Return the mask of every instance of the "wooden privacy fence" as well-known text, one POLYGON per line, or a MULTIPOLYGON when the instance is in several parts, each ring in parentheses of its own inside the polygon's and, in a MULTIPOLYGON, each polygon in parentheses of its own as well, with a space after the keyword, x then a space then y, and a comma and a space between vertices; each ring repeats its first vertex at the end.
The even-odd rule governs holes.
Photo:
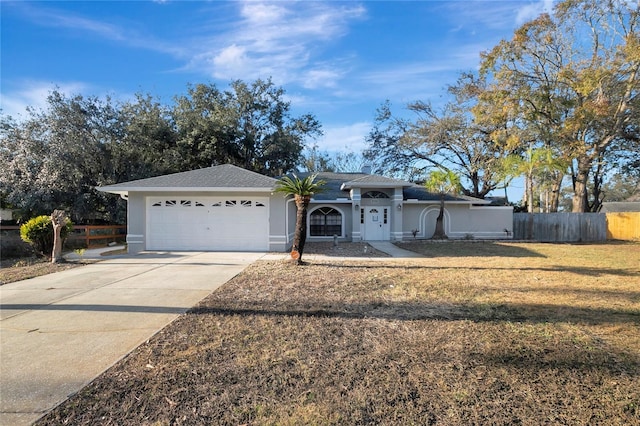
POLYGON ((111 242, 124 242, 126 239, 126 225, 73 225, 73 231, 67 238, 68 242, 72 244, 75 242, 82 241, 84 247, 88 247, 107 244, 111 242))
POLYGON ((640 240, 640 212, 606 212, 607 228, 607 239, 630 240, 640 240))
POLYGON ((513 238, 517 240, 531 240, 543 242, 571 242, 604 241, 607 237, 607 224, 606 215, 602 213, 514 213, 513 238))

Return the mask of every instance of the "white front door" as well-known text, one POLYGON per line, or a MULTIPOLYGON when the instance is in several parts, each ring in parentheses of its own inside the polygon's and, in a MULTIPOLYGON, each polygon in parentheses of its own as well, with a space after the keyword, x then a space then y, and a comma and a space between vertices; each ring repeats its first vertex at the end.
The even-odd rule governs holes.
POLYGON ((364 240, 373 241, 390 240, 389 209, 389 207, 375 206, 377 207, 364 207, 364 240))

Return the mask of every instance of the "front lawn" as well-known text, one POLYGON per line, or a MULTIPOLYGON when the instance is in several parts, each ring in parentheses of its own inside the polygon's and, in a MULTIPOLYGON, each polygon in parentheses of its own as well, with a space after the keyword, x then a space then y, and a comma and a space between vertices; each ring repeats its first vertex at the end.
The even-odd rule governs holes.
POLYGON ((640 244, 571 245, 461 242, 436 244, 415 242, 404 247, 426 254, 424 259, 341 262, 329 259, 298 267, 282 262, 257 262, 168 327, 46 417, 39 424, 167 425, 171 424, 288 425, 522 424, 619 425, 640 424, 640 244))

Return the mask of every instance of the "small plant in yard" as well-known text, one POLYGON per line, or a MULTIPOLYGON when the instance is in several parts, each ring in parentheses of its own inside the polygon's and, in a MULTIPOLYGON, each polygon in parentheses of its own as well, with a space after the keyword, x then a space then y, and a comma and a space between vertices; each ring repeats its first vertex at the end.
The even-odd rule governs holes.
POLYGON ((78 248, 73 251, 80 257, 81 261, 86 250, 85 248, 78 248))

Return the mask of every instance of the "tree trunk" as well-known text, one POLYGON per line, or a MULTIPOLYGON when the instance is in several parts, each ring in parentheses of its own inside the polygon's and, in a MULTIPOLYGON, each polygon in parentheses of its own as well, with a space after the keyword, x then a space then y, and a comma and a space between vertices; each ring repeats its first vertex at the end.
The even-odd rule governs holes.
POLYGON ((558 210, 560 195, 561 188, 564 175, 563 173, 556 173, 554 177, 554 181, 553 181, 551 190, 550 207, 550 212, 557 212, 558 210))
POLYGON ((439 214, 436 220, 436 224, 435 231, 433 235, 432 239, 446 239, 448 238, 445 232, 444 227, 444 195, 441 196, 439 214))
POLYGON ((302 264, 302 258, 304 247, 306 240, 307 216, 307 210, 310 200, 310 196, 303 196, 295 195, 295 201, 297 210, 296 219, 296 224, 291 255, 292 259, 296 260, 298 264, 302 264))
POLYGON ((65 212, 60 210, 54 210, 51 216, 51 219, 53 227, 54 236, 54 240, 51 263, 59 263, 63 261, 62 254, 62 240, 61 233, 62 229, 66 224, 67 218, 65 212))
POLYGON ((578 159, 577 169, 573 178, 573 185, 574 193, 572 201, 572 212, 577 213, 583 213, 587 211, 588 201, 587 183, 590 169, 591 167, 591 161, 584 157, 578 159))
POLYGON ((533 178, 531 174, 527 174, 525 178, 526 192, 526 196, 527 212, 532 214, 534 209, 533 178))

